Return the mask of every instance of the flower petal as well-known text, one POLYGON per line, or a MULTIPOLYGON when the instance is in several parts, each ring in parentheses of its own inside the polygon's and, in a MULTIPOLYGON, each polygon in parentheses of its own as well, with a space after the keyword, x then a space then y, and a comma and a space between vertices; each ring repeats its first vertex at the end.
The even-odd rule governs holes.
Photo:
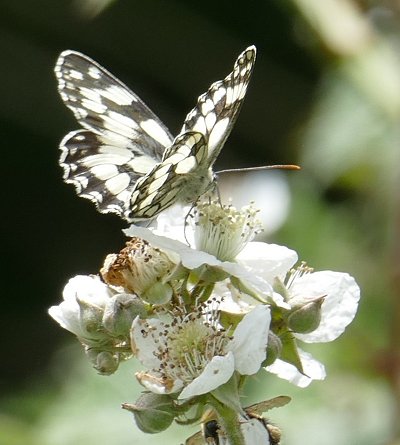
POLYGON ((233 339, 229 345, 229 349, 233 352, 235 359, 235 368, 241 375, 251 375, 256 373, 260 369, 261 363, 266 359, 266 350, 268 339, 268 333, 271 320, 271 316, 269 307, 265 305, 259 305, 246 314, 239 323, 235 330, 233 339))
POLYGON ((278 359, 271 365, 265 368, 267 371, 272 373, 283 379, 287 380, 297 386, 302 387, 306 387, 314 380, 323 380, 326 376, 324 365, 313 358, 310 354, 298 349, 299 354, 303 368, 304 374, 300 373, 295 366, 278 359))
POLYGON ((56 321, 60 324, 61 327, 69 331, 78 336, 82 336, 84 333, 81 326, 79 316, 79 305, 69 301, 65 301, 56 306, 51 306, 48 310, 49 315, 56 321))
POLYGON ((276 292, 273 292, 271 298, 275 304, 277 306, 284 309, 290 310, 291 308, 290 304, 286 302, 282 295, 276 292))
POLYGON ((271 443, 269 434, 262 420, 255 418, 250 419, 240 416, 239 418, 240 426, 243 436, 245 445, 267 444, 271 443))
POLYGON ((74 301, 78 298, 87 302, 98 305, 100 307, 104 307, 113 295, 109 287, 104 283, 101 280, 98 276, 92 275, 78 275, 69 280, 63 291, 63 296, 64 300, 74 301))
POLYGON ((157 218, 157 224, 154 233, 160 236, 165 236, 185 243, 189 242, 190 246, 194 245, 194 234, 191 225, 185 225, 187 216, 191 209, 191 206, 183 206, 180 204, 175 204, 159 214, 157 218))
POLYGON ((291 290, 294 295, 306 296, 312 298, 325 295, 326 296, 321 308, 321 321, 319 327, 314 331, 308 334, 296 334, 296 337, 305 342, 328 342, 333 340, 340 336, 353 319, 356 313, 360 296, 360 289, 353 277, 346 273, 335 272, 331 271, 321 271, 309 274, 306 274, 301 277, 294 280, 291 290))
POLYGON ((208 264, 213 266, 220 265, 220 261, 212 255, 201 251, 194 250, 187 245, 179 241, 162 236, 157 235, 147 228, 132 225, 123 231, 127 236, 134 237, 138 237, 147 241, 154 247, 158 247, 171 253, 176 253, 181 258, 182 265, 190 269, 194 269, 199 267, 204 264, 208 264))
POLYGON ((210 362, 206 366, 201 374, 185 387, 177 399, 185 399, 210 392, 228 381, 234 372, 234 356, 232 352, 228 352, 225 356, 214 356, 210 362))
POLYGON ((219 267, 230 275, 240 279, 244 284, 248 286, 260 296, 266 298, 271 296, 273 292, 272 286, 267 282, 261 278, 257 276, 250 270, 248 270, 240 264, 229 262, 223 262, 219 267))
POLYGON ((157 394, 169 394, 178 392, 183 386, 183 382, 179 379, 173 380, 167 380, 157 373, 155 372, 137 372, 135 375, 140 384, 150 391, 157 394))
POLYGON ((140 361, 145 366, 149 368, 159 368, 160 362, 153 353, 157 350, 157 345, 155 341, 157 337, 157 333, 162 327, 162 322, 158 319, 140 319, 138 315, 132 323, 130 335, 131 337, 131 347, 134 354, 140 361), (146 326, 146 331, 148 331, 149 324, 154 335, 142 335, 143 327, 146 326))
POLYGON ((77 299, 81 300, 100 307, 104 308, 107 303, 112 296, 112 293, 107 285, 101 281, 98 276, 93 276, 79 275, 70 279, 63 289, 63 297, 64 301, 58 305, 50 307, 48 311, 51 317, 57 321, 63 328, 68 330, 79 337, 83 337, 87 336, 87 332, 82 327, 80 320, 80 308, 78 304, 77 299))
POLYGON ((274 278, 278 276, 284 277, 288 271, 297 262, 298 257, 296 252, 284 246, 273 244, 269 244, 262 242, 249 242, 239 254, 236 259, 241 264, 248 268, 256 275, 271 283, 274 278))

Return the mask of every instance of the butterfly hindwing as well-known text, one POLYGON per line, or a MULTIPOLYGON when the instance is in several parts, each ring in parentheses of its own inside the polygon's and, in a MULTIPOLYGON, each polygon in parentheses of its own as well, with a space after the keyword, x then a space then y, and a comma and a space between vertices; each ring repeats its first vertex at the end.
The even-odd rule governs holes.
POLYGON ((138 179, 148 172, 156 163, 152 158, 144 156, 135 156, 132 151, 122 146, 118 147, 114 140, 109 140, 105 137, 87 130, 78 130, 67 135, 61 143, 62 153, 60 159, 60 164, 64 170, 64 181, 73 184, 79 196, 89 199, 95 203, 99 211, 106 213, 110 212, 123 216, 123 212, 130 206, 130 197, 138 179))
POLYGON ((178 136, 171 147, 166 150, 162 162, 158 164, 145 176, 138 181, 136 188, 132 193, 130 210, 131 214, 126 215, 128 220, 134 215, 135 219, 147 219, 153 217, 171 205, 179 199, 184 202, 189 202, 206 186, 211 183, 211 179, 208 175, 208 169, 203 169, 207 155, 207 147, 203 134, 195 132, 187 132, 178 136))

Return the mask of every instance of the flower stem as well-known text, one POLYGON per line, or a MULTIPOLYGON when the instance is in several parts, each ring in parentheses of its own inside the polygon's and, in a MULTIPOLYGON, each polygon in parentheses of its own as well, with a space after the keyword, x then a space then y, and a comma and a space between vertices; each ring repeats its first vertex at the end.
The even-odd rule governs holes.
POLYGON ((238 420, 238 414, 236 410, 216 401, 214 401, 213 405, 216 410, 218 414, 218 421, 222 428, 224 432, 226 438, 229 445, 245 445, 245 441, 240 428, 240 424, 238 420))

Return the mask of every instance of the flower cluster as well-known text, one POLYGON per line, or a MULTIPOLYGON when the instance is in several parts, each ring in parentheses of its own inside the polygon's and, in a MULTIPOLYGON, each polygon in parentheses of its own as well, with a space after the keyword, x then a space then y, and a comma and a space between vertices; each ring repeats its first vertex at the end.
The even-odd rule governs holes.
POLYGON ((65 287, 61 305, 50 307, 49 314, 64 327, 77 336, 97 371, 103 374, 116 372, 121 361, 134 358, 141 362, 144 370, 135 375, 145 390, 135 404, 124 404, 124 408, 134 413, 137 424, 143 431, 152 433, 164 430, 175 420, 179 422, 199 421, 208 407, 212 409, 222 430, 217 434, 229 434, 229 419, 235 419, 245 440, 258 430, 260 422, 251 418, 241 406, 238 395, 245 379, 263 369, 302 387, 307 386, 311 381, 325 378, 324 366, 299 347, 299 343, 329 342, 341 335, 356 313, 360 292, 355 280, 347 274, 329 271, 316 272, 298 259, 296 252, 283 246, 252 241, 262 229, 253 204, 239 210, 230 205, 224 206, 217 201, 207 201, 197 205, 185 220, 175 217, 174 209, 159 216, 156 227, 150 228, 132 226, 124 232, 130 239, 120 253, 108 255, 99 275, 73 277, 65 287), (243 421, 236 420, 243 417, 256 426, 248 434, 243 421))

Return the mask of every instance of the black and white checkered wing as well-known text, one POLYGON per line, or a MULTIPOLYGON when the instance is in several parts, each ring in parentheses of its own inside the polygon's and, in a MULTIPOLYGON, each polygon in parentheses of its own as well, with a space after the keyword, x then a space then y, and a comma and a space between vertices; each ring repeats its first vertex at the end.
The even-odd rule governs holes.
POLYGON ((55 68, 60 94, 64 102, 72 111, 83 129, 69 133, 60 144, 61 151, 60 164, 64 170, 64 180, 74 185, 79 196, 92 200, 102 213, 114 212, 123 217, 129 212, 132 193, 139 178, 150 172, 154 166, 161 161, 165 148, 172 144, 173 139, 168 130, 152 111, 133 92, 106 70, 90 58, 80 53, 68 50, 61 53, 55 68))
POLYGON ((212 187, 213 175, 211 168, 230 132, 235 121, 246 92, 256 57, 256 49, 252 46, 239 55, 234 65, 233 71, 223 80, 213 83, 207 91, 199 97, 196 106, 187 116, 181 131, 172 145, 165 150, 161 164, 156 165, 151 172, 142 179, 138 181, 136 190, 132 193, 131 212, 127 219, 143 218, 149 218, 153 217, 177 201, 184 203, 193 203, 204 193, 212 187))
POLYGON ((233 70, 225 79, 216 82, 211 85, 207 92, 200 96, 196 105, 187 115, 183 126, 181 132, 192 131, 198 132, 203 134, 208 147, 208 162, 210 166, 214 163, 218 155, 230 133, 238 115, 242 103, 246 93, 255 62, 256 56, 256 47, 250 46, 240 54, 235 63, 233 70))
POLYGON ((176 202, 192 203, 212 186, 213 179, 212 166, 232 128, 245 95, 255 61, 256 51, 252 45, 239 55, 230 74, 223 80, 213 83, 206 93, 200 96, 195 107, 187 116, 179 135, 173 140, 167 129, 142 101, 122 83, 90 58, 74 51, 65 51, 60 55, 55 70, 58 79, 60 96, 73 113, 83 129, 69 133, 61 143, 60 163, 64 170, 64 180, 75 185, 78 195, 92 200, 101 212, 114 212, 128 221, 152 218, 176 202))
POLYGON ((203 166, 207 163, 207 146, 204 136, 197 132, 187 132, 177 136, 172 146, 167 151, 162 162, 158 164, 145 176, 138 181, 136 189, 132 192, 130 212, 126 216, 127 220, 147 219, 152 218, 176 202, 193 203, 211 182, 211 178, 208 174, 208 169, 204 170, 203 166))

